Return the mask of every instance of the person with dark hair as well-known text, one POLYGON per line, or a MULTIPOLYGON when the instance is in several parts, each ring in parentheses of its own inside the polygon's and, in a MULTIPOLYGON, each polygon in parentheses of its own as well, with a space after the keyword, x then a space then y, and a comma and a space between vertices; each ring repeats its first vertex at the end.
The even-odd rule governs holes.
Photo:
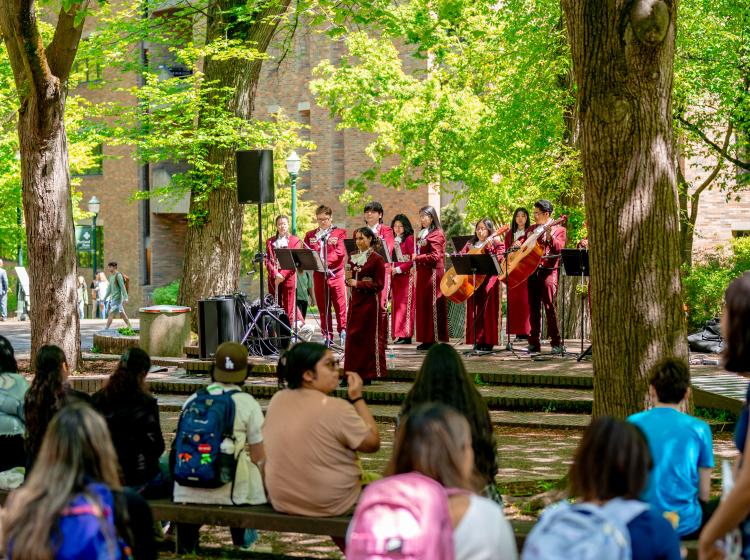
POLYGON ((392 258, 392 285, 391 334, 395 339, 394 344, 411 344, 414 329, 416 295, 415 291, 416 283, 415 270, 412 260, 415 251, 414 232, 408 217, 402 214, 397 214, 390 225, 395 234, 392 258))
MULTIPOLYGON (((465 339, 467 344, 473 344, 475 350, 490 351, 499 341, 499 326, 502 322, 501 291, 501 284, 496 276, 488 276, 475 290, 466 302, 465 339)), ((495 254, 499 261, 503 260, 503 252, 504 244, 495 233, 495 227, 490 218, 486 217, 479 220, 475 226, 475 234, 459 252, 464 253, 480 249, 487 254, 495 254)))
POLYGON ((557 317, 557 305, 556 301, 559 263, 562 249, 565 245, 567 237, 566 229, 560 225, 550 226, 552 221, 553 205, 547 200, 542 199, 535 203, 533 213, 535 225, 527 230, 527 235, 533 232, 538 227, 548 227, 547 231, 536 241, 543 246, 543 252, 542 259, 536 271, 529 276, 527 283, 530 319, 530 327, 529 344, 526 350, 530 353, 539 352, 541 347, 541 310, 543 306, 547 322, 547 333, 551 340, 552 354, 564 354, 557 317))
POLYGON ((496 444, 487 405, 467 371, 462 359, 450 344, 437 344, 428 351, 414 382, 403 402, 400 415, 407 415, 416 407, 424 403, 433 402, 443 403, 452 407, 465 416, 471 428, 475 467, 473 482, 473 489, 497 501, 501 501, 495 485, 495 477, 497 473, 496 444))
POLYGON ((316 218, 319 226, 305 235, 304 242, 305 246, 319 253, 322 261, 327 267, 327 277, 325 272, 314 272, 313 279, 315 297, 319 311, 321 328, 324 344, 330 347, 333 343, 333 318, 331 306, 335 312, 341 345, 345 345, 346 331, 347 309, 345 278, 344 270, 347 256, 344 240, 346 236, 346 231, 333 225, 332 220, 332 208, 321 204, 316 211, 316 218))
POLYGON ((279 215, 275 219, 276 234, 266 240, 266 265, 268 276, 268 289, 278 305, 284 309, 293 328, 295 321, 302 321, 303 318, 296 308, 296 292, 297 276, 295 270, 286 270, 282 269, 276 255, 276 249, 291 249, 302 248, 302 241, 289 231, 289 218, 285 215, 279 215))
POLYGON ((7 338, 0 336, 0 472, 26 464, 26 456, 24 445, 25 422, 24 417, 24 400, 30 384, 18 371, 13 348, 7 338))
MULTIPOLYGON (((750 463, 744 453, 750 448, 749 412, 750 408, 750 385, 746 397, 735 431, 735 444, 740 453, 734 488, 721 503, 701 532, 698 550, 700 559, 724 558, 723 554, 717 542, 738 525, 742 534, 742 558, 750 558, 750 463)), ((724 340, 724 348, 722 358, 726 370, 750 376, 750 297, 750 270, 731 282, 725 293, 725 306, 721 321, 722 336, 724 340)))
POLYGON ((268 406, 263 433, 267 456, 265 482, 270 502, 276 510, 291 514, 319 517, 341 515, 353 507, 360 495, 362 484, 357 452, 374 453, 381 447, 378 428, 362 396, 363 381, 356 372, 346 371, 349 401, 332 396, 339 385, 338 361, 325 346, 314 343, 298 343, 280 357, 277 369, 280 384, 287 387, 275 393, 268 406))
POLYGON ((118 263, 114 261, 108 262, 108 270, 110 274, 109 282, 105 296, 108 311, 105 329, 109 329, 115 314, 119 313, 127 327, 132 327, 123 305, 128 302, 129 298, 123 273, 118 271, 118 263))
MULTIPOLYGON (((604 518, 610 519, 610 529, 616 531, 620 523, 627 529, 633 560, 681 560, 680 545, 676 532, 660 512, 637 500, 646 486, 652 462, 647 442, 640 430, 633 424, 607 416, 601 416, 593 419, 584 433, 575 453, 569 473, 569 497, 577 501, 572 506, 565 501, 555 504, 543 512, 540 520, 532 530, 526 540, 522 557, 526 559, 545 558, 545 546, 554 540, 556 554, 576 558, 575 550, 586 550, 586 540, 597 537, 596 531, 587 531, 587 527, 596 527, 593 520, 604 518), (555 534, 557 521, 567 524, 555 534), (550 534, 565 535, 566 539, 553 539, 550 534), (580 520, 576 525, 571 525, 571 518, 580 520)), ((615 541, 615 546, 621 549, 622 545, 615 541)))
POLYGON ((630 416, 627 420, 640 428, 647 439, 654 465, 644 497, 657 511, 677 514, 679 521, 676 531, 683 540, 695 540, 715 508, 715 503, 709 505, 711 480, 711 471, 714 466, 711 430, 707 423, 682 412, 684 405, 690 395, 690 376, 688 364, 684 360, 675 358, 665 358, 656 363, 649 374, 649 393, 653 408, 630 416))
MULTIPOLYGON (((417 472, 438 482, 447 489, 453 489, 448 495, 448 507, 454 530, 453 538, 456 560, 512 560, 517 558, 515 538, 510 524, 505 517, 501 505, 476 494, 472 431, 464 415, 441 402, 426 402, 412 409, 407 415, 403 416, 397 431, 392 454, 386 472, 387 476, 417 472)), ((381 482, 387 484, 388 478, 381 482)))
MULTIPOLYGON (((507 294, 508 301, 506 334, 508 335, 507 344, 511 344, 510 334, 516 335, 516 339, 521 340, 527 339, 530 331, 529 306, 527 280, 523 280, 519 285, 509 288, 507 294)), ((514 211, 511 228, 505 235, 505 245, 504 249, 506 252, 515 247, 519 247, 526 238, 526 231, 531 225, 528 209, 520 207, 514 211)))
POLYGON ((25 444, 26 454, 26 465, 27 477, 32 468, 46 431, 51 419, 62 407, 75 401, 91 402, 87 394, 72 389, 67 382, 69 371, 68 363, 63 352, 59 347, 52 345, 44 345, 38 350, 34 363, 34 377, 30 387, 25 396, 24 409, 26 424, 25 444))
MULTIPOLYGON (((384 210, 382 204, 376 201, 371 201, 366 204, 364 208, 364 220, 367 227, 371 229, 375 235, 380 241, 386 252, 391 255, 394 248, 394 234, 393 229, 383 223, 383 218, 384 210)), ((380 321, 387 326, 388 314, 387 308, 391 287, 391 265, 385 262, 385 281, 383 290, 380 293, 380 310, 381 316, 380 321)), ((353 232, 353 238, 356 232, 353 232)))
POLYGON ((171 495, 171 482, 167 472, 163 472, 160 466, 160 458, 166 447, 161 430, 157 399, 150 394, 146 386, 146 378, 151 366, 151 360, 147 353, 139 348, 130 348, 122 355, 115 371, 110 377, 104 387, 92 396, 93 405, 106 419, 122 471, 124 485, 132 487, 148 499, 167 497, 171 495))
POLYGON ((78 402, 65 407, 54 415, 43 438, 34 471, 27 475, 25 484, 10 494, 3 515, 2 547, 8 558, 18 559, 87 558, 133 558, 137 560, 155 560, 158 554, 154 540, 152 512, 145 499, 133 492, 122 488, 118 472, 117 457, 104 419, 86 403, 78 402), (126 547, 132 550, 132 556, 127 554, 126 547))
POLYGON ((351 290, 351 300, 349 304, 348 328, 344 356, 344 370, 356 371, 362 377, 364 384, 368 385, 376 378, 384 377, 387 373, 385 348, 387 344, 387 318, 381 311, 380 295, 385 288, 386 269, 384 260, 375 250, 381 242, 370 227, 362 227, 354 230, 354 238, 359 252, 349 256, 350 269, 347 273, 347 285, 351 290))
POLYGON ((419 210, 419 216, 421 228, 416 245, 416 251, 412 258, 417 270, 416 277, 416 339, 422 343, 417 346, 417 350, 427 350, 437 341, 448 342, 447 301, 440 289, 440 285, 444 272, 445 236, 440 224, 436 209, 431 206, 425 206, 419 210))

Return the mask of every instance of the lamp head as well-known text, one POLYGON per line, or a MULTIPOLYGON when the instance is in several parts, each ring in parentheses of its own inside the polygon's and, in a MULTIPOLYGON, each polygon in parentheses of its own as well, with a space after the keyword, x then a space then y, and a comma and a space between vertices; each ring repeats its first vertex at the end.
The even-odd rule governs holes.
POLYGON ((301 167, 301 160, 296 151, 292 151, 286 160, 286 164, 287 170, 291 175, 297 175, 301 167))

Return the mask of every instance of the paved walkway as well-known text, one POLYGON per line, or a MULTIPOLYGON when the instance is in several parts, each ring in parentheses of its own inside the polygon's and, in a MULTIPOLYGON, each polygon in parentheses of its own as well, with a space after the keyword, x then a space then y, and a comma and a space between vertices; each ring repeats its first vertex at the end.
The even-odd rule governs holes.
MULTIPOLYGON (((27 357, 31 347, 30 321, 23 321, 9 320, 0 324, 0 335, 4 336, 9 339, 19 357, 27 357)), ((105 327, 106 323, 106 319, 85 319, 81 321, 80 331, 81 337, 81 348, 88 351, 93 345, 93 337, 95 333, 102 331, 105 327)), ((115 329, 126 326, 121 319, 115 319, 111 328, 115 329)), ((139 325, 139 320, 135 319, 131 319, 131 324, 137 329, 139 325)))

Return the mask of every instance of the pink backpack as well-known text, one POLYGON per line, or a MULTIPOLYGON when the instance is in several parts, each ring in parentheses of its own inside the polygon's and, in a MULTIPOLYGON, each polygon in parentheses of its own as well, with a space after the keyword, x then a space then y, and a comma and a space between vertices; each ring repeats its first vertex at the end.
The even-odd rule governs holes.
POLYGON ((346 560, 376 560, 397 558, 401 560, 454 560, 453 530, 448 507, 448 492, 437 481, 416 472, 412 472, 385 478, 368 485, 363 492, 348 530, 346 552, 346 560))

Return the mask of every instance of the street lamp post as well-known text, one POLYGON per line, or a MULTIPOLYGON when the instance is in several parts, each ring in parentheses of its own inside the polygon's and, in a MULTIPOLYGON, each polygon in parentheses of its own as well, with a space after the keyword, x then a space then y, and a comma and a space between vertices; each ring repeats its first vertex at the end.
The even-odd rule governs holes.
POLYGON ((98 254, 97 253, 97 237, 96 222, 98 214, 100 210, 100 202, 96 196, 92 196, 88 203, 89 212, 93 214, 92 218, 93 230, 93 253, 94 253, 92 266, 94 279, 96 279, 98 254))
POLYGON ((297 179, 301 164, 301 160, 297 153, 293 150, 286 160, 286 166, 290 175, 291 183, 291 233, 296 235, 296 193, 297 179))

